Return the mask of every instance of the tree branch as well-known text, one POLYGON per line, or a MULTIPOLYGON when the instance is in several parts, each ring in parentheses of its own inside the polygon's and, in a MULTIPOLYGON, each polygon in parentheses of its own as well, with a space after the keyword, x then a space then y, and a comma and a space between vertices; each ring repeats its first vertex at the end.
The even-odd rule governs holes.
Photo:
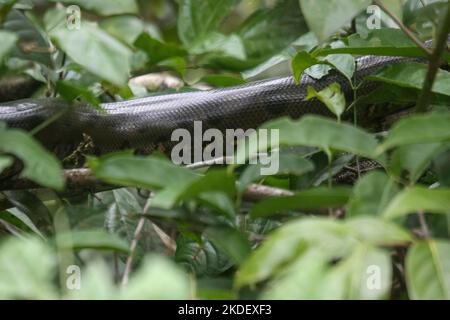
POLYGON ((416 107, 415 112, 418 113, 422 113, 426 112, 429 106, 431 99, 432 94, 432 90, 438 71, 441 65, 442 57, 447 45, 448 40, 448 36, 450 32, 450 3, 448 3, 447 10, 444 20, 438 33, 434 51, 430 57, 430 60, 428 70, 423 89, 419 97, 416 107))

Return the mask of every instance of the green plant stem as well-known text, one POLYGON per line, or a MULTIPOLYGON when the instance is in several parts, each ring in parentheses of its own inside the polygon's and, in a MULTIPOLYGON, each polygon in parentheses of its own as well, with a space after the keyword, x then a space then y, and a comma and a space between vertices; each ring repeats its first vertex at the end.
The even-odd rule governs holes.
POLYGON ((417 38, 415 34, 393 13, 379 0, 374 0, 374 3, 384 11, 400 28, 412 41, 426 53, 427 57, 429 57, 432 55, 432 51, 428 48, 425 45, 419 38, 417 38))
POLYGON ((432 90, 438 71, 441 65, 441 59, 445 49, 446 49, 448 40, 448 36, 450 32, 450 3, 448 3, 447 10, 444 20, 438 32, 435 48, 430 58, 428 70, 423 88, 418 100, 415 111, 417 113, 423 113, 427 111, 429 105, 431 100, 432 90))

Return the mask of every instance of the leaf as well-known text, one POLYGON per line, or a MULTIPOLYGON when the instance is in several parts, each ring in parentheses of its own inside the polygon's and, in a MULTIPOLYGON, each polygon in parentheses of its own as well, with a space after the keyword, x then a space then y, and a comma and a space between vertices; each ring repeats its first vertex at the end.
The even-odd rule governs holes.
POLYGON ((92 24, 88 23, 83 23, 79 30, 71 30, 64 28, 58 29, 49 34, 57 46, 67 54, 73 61, 82 66, 88 71, 113 84, 120 87, 126 85, 129 76, 130 68, 130 61, 132 54, 130 49, 104 31, 92 24))
MULTIPOLYGON (((279 145, 288 147, 291 146, 302 146, 317 147, 322 149, 330 156, 330 150, 343 151, 373 159, 383 162, 383 158, 376 159, 374 152, 378 145, 376 139, 370 134, 350 124, 340 123, 322 117, 314 116, 305 116, 298 120, 293 120, 285 118, 269 122, 261 127, 264 129, 279 131, 279 145)), ((258 154, 259 150, 267 151, 276 141, 270 141, 266 145, 259 141, 258 145, 254 144, 249 146, 249 153, 246 149, 246 144, 241 144, 238 148, 237 154, 238 163, 242 163, 242 159, 247 159, 249 156, 258 154)), ((278 148, 278 145, 272 146, 278 148)))
POLYGON ((179 0, 178 25, 178 33, 183 44, 190 46, 195 42, 200 40, 210 32, 216 31, 223 21, 228 15, 233 7, 238 4, 240 0, 225 0, 221 1, 213 0, 179 0))
POLYGON ((105 1, 101 0, 50 0, 53 2, 60 2, 69 5, 78 5, 82 7, 87 10, 92 11, 100 15, 104 16, 124 14, 138 14, 139 10, 137 4, 135 0, 108 0, 106 4, 105 1))
POLYGON ((146 33, 142 33, 138 38, 134 44, 138 48, 142 49, 147 55, 151 64, 156 64, 164 60, 175 57, 183 57, 187 55, 187 52, 183 49, 174 44, 170 44, 164 43, 158 40, 153 38, 146 33))
POLYGON ((246 285, 252 285, 267 279, 274 274, 282 267, 286 267, 292 263, 310 247, 322 251, 320 252, 330 258, 340 256, 348 252, 355 245, 355 241, 351 236, 347 227, 341 223, 330 219, 320 218, 308 218, 287 223, 269 235, 265 242, 253 252, 253 253, 241 267, 236 275, 235 282, 237 287, 242 287, 246 285))
POLYGON ((340 187, 331 189, 325 188, 318 188, 299 192, 297 195, 280 197, 269 198, 258 203, 254 206, 250 214, 251 218, 266 217, 292 210, 308 210, 321 208, 340 207, 346 204, 350 196, 350 189, 340 187))
POLYGON ((417 57, 426 57, 426 56, 422 49, 417 47, 417 45, 399 29, 389 28, 371 30, 365 38, 359 34, 352 34, 347 38, 348 46, 329 48, 331 47, 319 49, 313 53, 316 56, 324 56, 338 54, 370 55, 383 56, 417 57))
POLYGON ((11 166, 13 163, 13 158, 12 158, 8 156, 0 156, 0 174, 7 168, 11 166))
POLYGON ((124 241, 116 235, 102 230, 85 230, 81 231, 75 231, 69 234, 62 234, 58 235, 58 248, 65 249, 70 249, 79 250, 86 249, 105 250, 109 250, 127 253, 129 252, 129 245, 124 241))
MULTIPOLYGON (((425 64, 414 62, 401 62, 399 63, 392 64, 381 70, 375 74, 368 77, 367 80, 377 81, 408 88, 412 88, 422 90, 428 70, 428 66, 425 64)), ((448 96, 450 95, 450 72, 440 69, 437 73, 436 79, 431 92, 448 96)))
POLYGON ((222 75, 218 74, 220 75, 209 75, 203 76, 200 80, 200 82, 203 82, 209 84, 213 86, 222 88, 223 87, 228 87, 242 85, 246 83, 247 82, 239 77, 237 77, 229 75, 222 75))
POLYGON ((308 101, 314 98, 316 98, 320 101, 327 106, 327 108, 337 116, 339 121, 341 116, 344 111, 345 111, 346 103, 345 97, 343 93, 339 84, 335 82, 328 86, 324 89, 318 92, 311 86, 308 87, 307 94, 305 100, 308 101))
POLYGON ((55 87, 58 93, 65 99, 69 102, 72 102, 77 99, 80 98, 88 103, 92 106, 96 107, 100 109, 100 103, 99 99, 95 95, 95 94, 88 89, 82 85, 74 81, 68 80, 63 81, 58 81, 55 83, 55 87))
MULTIPOLYGON (((243 22, 237 31, 237 33, 243 41, 248 58, 253 60, 258 64, 268 59, 272 58, 275 54, 279 54, 301 36, 307 32, 307 27, 300 10, 298 0, 281 0, 272 8, 266 8, 257 10, 243 22)), ((254 63, 251 67, 256 67, 254 63)))
POLYGON ((138 18, 134 16, 115 16, 103 20, 99 23, 100 27, 106 31, 113 36, 127 44, 132 45, 137 39, 142 32, 144 32, 144 25, 143 21, 138 18))
POLYGON ((14 9, 9 12, 3 25, 4 30, 15 34, 18 38, 18 42, 16 48, 12 51, 12 56, 29 61, 37 62, 49 67, 53 66, 50 54, 50 45, 47 39, 43 37, 44 32, 40 29, 38 25, 20 11, 14 9))
POLYGON ((413 239, 409 232, 396 224, 379 218, 368 216, 360 216, 347 220, 345 223, 350 229, 354 236, 361 241, 377 246, 395 246, 407 244, 413 241, 413 239))
POLYGON ((23 239, 11 237, 3 242, 0 249, 0 299, 55 299, 57 296, 56 288, 53 287, 52 282, 56 265, 56 258, 54 254, 44 242, 36 238, 29 238, 23 239))
POLYGON ((436 112, 423 115, 414 115, 397 122, 389 132, 387 137, 376 151, 380 153, 392 148, 401 146, 418 144, 433 143, 448 141, 450 140, 450 112, 436 112))
POLYGON ((408 181, 411 183, 415 183, 424 173, 431 164, 435 156, 442 151, 446 146, 442 143, 431 143, 429 144, 422 144, 402 146, 394 150, 393 154, 392 154, 389 166, 389 170, 398 177, 401 177, 406 171, 408 174, 408 181))
POLYGON ((24 164, 24 168, 21 174, 23 177, 31 180, 43 186, 58 190, 62 190, 65 182, 61 165, 57 158, 46 150, 31 137, 26 133, 20 130, 14 129, 5 129, 0 127, 0 150, 3 152, 10 153, 18 157, 24 164))
POLYGON ((14 47, 14 46, 18 39, 16 35, 12 32, 0 31, 0 43, 1 41, 2 45, 0 48, 0 63, 2 63, 4 59, 7 55, 14 47))
POLYGON ((208 237, 216 246, 224 251, 235 263, 240 264, 251 254, 252 250, 249 242, 244 233, 242 233, 238 230, 233 228, 225 227, 211 227, 206 229, 205 233, 208 237))
POLYGON ((370 172, 359 179, 353 189, 353 194, 348 202, 347 211, 347 216, 352 217, 364 215, 371 215, 376 216, 380 215, 387 205, 398 192, 399 190, 398 186, 385 174, 380 172, 370 172))
POLYGON ((411 213, 424 212, 442 214, 446 214, 450 213, 450 189, 446 188, 438 189, 430 189, 418 186, 417 187, 407 188, 396 196, 389 204, 382 214, 385 218, 391 219, 401 217, 411 213))
POLYGON ((299 51, 293 59, 291 63, 291 67, 293 71, 294 77, 298 86, 299 82, 300 84, 300 79, 305 70, 317 64, 328 65, 327 61, 322 61, 313 57, 313 56, 308 53, 304 51, 299 51))
POLYGON ((145 258, 141 267, 133 276, 130 280, 126 289, 121 292, 121 299, 130 300, 181 300, 192 299, 191 281, 188 275, 178 266, 168 259, 161 256, 153 255, 145 258))
POLYGON ((88 163, 96 177, 110 184, 152 189, 154 188, 159 189, 179 183, 185 183, 187 180, 192 181, 198 178, 198 175, 192 171, 175 165, 167 160, 155 157, 149 157, 135 156, 123 154, 117 154, 95 159, 91 159, 88 163))
POLYGON ((411 299, 418 300, 450 300, 450 243, 446 241, 430 240, 418 243, 410 249, 406 258, 406 276, 408 292, 411 299))
POLYGON ((324 40, 329 36, 352 21, 351 20, 368 6, 372 2, 369 0, 349 0, 345 1, 339 0, 300 0, 301 9, 312 32, 313 31, 320 40, 324 40))

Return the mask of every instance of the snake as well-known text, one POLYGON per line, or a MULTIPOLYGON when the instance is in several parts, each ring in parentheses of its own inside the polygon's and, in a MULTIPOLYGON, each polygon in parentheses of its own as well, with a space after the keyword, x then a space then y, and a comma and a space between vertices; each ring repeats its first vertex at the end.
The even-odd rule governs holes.
MULTIPOLYGON (((47 148, 62 158, 71 154, 88 136, 92 145, 91 154, 100 155, 121 150, 132 149, 139 153, 147 154, 162 146, 170 147, 171 135, 176 129, 183 128, 192 132, 194 121, 201 121, 204 129, 213 128, 221 130, 257 128, 269 120, 285 116, 298 119, 305 115, 319 115, 325 117, 334 117, 333 113, 317 99, 306 100, 309 86, 319 91, 336 82, 340 85, 342 91, 347 99, 353 99, 354 88, 348 79, 341 73, 333 71, 321 79, 316 79, 304 73, 297 83, 293 76, 274 78, 252 82, 237 86, 200 91, 173 93, 102 104, 100 110, 82 102, 68 102, 60 98, 24 99, 0 104, 0 122, 6 123, 8 127, 30 131, 59 114, 53 122, 34 135, 47 148)), ((358 56, 356 60, 355 82, 360 84, 358 88, 358 95, 365 95, 374 91, 378 84, 373 81, 365 81, 367 77, 386 67, 414 59, 406 57, 380 56, 358 56)), ((390 111, 383 109, 379 112, 374 112, 367 108, 359 108, 358 113, 358 121, 362 124, 372 125, 383 122, 390 111)), ((345 111, 342 119, 350 119, 354 116, 352 111, 345 111)))

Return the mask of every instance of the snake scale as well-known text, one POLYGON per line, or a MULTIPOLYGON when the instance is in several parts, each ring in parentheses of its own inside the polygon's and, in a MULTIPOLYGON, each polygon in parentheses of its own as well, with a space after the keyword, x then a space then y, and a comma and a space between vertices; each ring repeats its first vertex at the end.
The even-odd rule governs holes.
MULTIPOLYGON (((177 127, 192 130, 194 121, 202 121, 204 129, 215 128, 222 130, 256 128, 268 120, 284 116, 298 118, 306 114, 314 114, 326 116, 332 116, 327 107, 317 100, 305 101, 308 85, 320 90, 334 82, 338 82, 348 99, 352 99, 353 90, 348 80, 337 71, 319 80, 313 79, 304 73, 298 86, 293 77, 285 77, 254 82, 234 87, 184 93, 176 93, 112 103, 106 103, 101 106, 102 112, 82 103, 69 103, 59 99, 27 99, 0 104, 0 122, 5 122, 10 127, 31 130, 59 112, 66 110, 63 115, 36 135, 42 144, 61 158, 70 154, 83 141, 83 137, 89 136, 93 143, 92 153, 98 155, 125 149, 133 149, 140 153, 146 154, 171 140, 171 134, 177 127)), ((410 58, 375 56, 361 56, 356 59, 357 66, 354 80, 359 82, 384 67, 397 63, 412 60, 410 58)), ((363 107, 358 113, 359 121, 368 124, 384 120, 363 107)), ((377 86, 374 82, 364 81, 358 91, 359 96, 369 93, 377 86)), ((344 114, 348 119, 351 114, 344 114)))

